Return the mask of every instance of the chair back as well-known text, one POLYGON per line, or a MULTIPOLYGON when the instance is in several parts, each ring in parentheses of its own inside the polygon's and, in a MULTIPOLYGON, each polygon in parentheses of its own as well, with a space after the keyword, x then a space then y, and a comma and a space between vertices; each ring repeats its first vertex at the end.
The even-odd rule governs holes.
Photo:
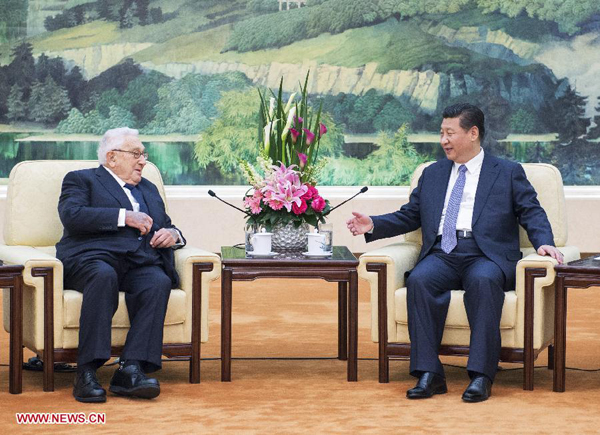
MULTIPOLYGON (((4 241, 6 245, 19 245, 40 247, 53 246, 62 238, 63 227, 58 214, 58 202, 64 176, 71 171, 96 167, 100 164, 96 161, 68 160, 55 161, 45 160, 43 161, 24 161, 14 166, 9 177, 4 225, 4 241)), ((158 168, 148 161, 143 172, 143 176, 156 185, 166 206, 166 198, 162 178, 158 168)))
MULTIPOLYGON (((549 164, 531 163, 522 164, 528 179, 536 191, 540 203, 547 215, 553 231, 555 244, 558 247, 567 245, 567 229, 566 206, 562 178, 560 173, 557 168, 549 164)), ((429 162, 423 164, 418 167, 413 174, 410 185, 410 193, 417 185, 420 177, 424 169, 434 162, 429 162)), ((406 240, 415 243, 422 244, 421 230, 417 230, 406 235, 406 240)), ((520 226, 520 248, 526 248, 532 246, 524 229, 520 226)))

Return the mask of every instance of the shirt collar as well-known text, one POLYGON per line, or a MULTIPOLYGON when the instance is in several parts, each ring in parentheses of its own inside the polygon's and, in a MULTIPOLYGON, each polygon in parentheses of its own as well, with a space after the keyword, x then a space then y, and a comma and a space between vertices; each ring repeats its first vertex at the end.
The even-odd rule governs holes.
POLYGON ((121 179, 111 170, 108 167, 104 166, 104 167, 111 176, 118 182, 121 187, 124 187, 126 183, 121 179))
MULTIPOLYGON (((484 153, 483 148, 480 148, 480 152, 474 157, 470 160, 464 164, 466 166, 469 173, 472 174, 477 173, 481 168, 483 161, 484 157, 484 153)), ((462 164, 454 162, 453 168, 457 173, 459 168, 462 164)))

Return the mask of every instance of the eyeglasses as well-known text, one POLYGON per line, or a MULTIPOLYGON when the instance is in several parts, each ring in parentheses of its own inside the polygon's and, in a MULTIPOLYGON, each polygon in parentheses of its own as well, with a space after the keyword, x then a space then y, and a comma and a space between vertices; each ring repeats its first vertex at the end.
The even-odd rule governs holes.
POLYGON ((147 152, 133 151, 122 150, 118 149, 115 149, 111 151, 128 153, 133 155, 135 159, 139 159, 142 155, 146 161, 147 160, 149 156, 147 152))

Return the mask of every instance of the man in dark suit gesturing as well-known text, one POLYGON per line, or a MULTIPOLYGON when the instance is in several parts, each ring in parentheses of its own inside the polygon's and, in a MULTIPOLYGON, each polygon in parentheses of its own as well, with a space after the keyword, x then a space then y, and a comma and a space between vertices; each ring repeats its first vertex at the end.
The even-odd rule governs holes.
POLYGON ((538 254, 551 256, 561 264, 563 257, 554 244, 551 226, 521 165, 494 157, 484 152, 480 145, 485 133, 483 112, 471 104, 458 104, 444 109, 440 141, 447 158, 426 168, 407 203, 399 211, 379 216, 369 216, 355 212, 346 225, 354 235, 365 234, 367 242, 406 233, 421 228, 423 243, 417 263, 406 280, 409 335, 411 342, 410 373, 419 379, 415 387, 406 392, 409 399, 426 398, 447 392, 443 367, 438 356, 452 289, 463 288, 465 307, 471 330, 470 349, 467 368, 471 381, 461 398, 468 402, 479 402, 488 399, 497 368, 501 346, 500 323, 505 291, 514 289, 516 264, 521 257, 519 246, 519 224, 524 227, 538 254))
POLYGON ((65 288, 71 288, 83 293, 78 352, 78 371, 73 390, 74 397, 80 402, 105 402, 107 393, 97 381, 96 370, 111 357, 111 320, 117 309, 119 290, 124 292, 131 326, 127 336, 120 363, 110 383, 110 391, 118 395, 153 398, 159 395, 160 387, 157 380, 144 374, 160 369, 161 362, 164 320, 171 289, 178 284, 178 276, 175 269, 173 249, 185 245, 185 240, 172 224, 156 186, 141 176, 148 156, 138 136, 138 131, 126 127, 107 131, 101 140, 98 152, 100 167, 70 172, 64 178, 58 209, 65 233, 57 246, 57 257, 63 262, 65 288))

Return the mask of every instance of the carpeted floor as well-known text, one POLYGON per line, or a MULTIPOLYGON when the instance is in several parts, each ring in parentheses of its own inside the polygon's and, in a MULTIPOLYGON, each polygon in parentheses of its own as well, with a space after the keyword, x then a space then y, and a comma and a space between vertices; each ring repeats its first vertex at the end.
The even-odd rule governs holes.
MULTIPOLYGON (((368 289, 364 282, 360 282, 359 330, 359 378, 357 383, 346 383, 346 363, 335 359, 315 360, 233 360, 231 383, 220 383, 220 285, 217 281, 211 288, 211 326, 209 343, 202 346, 202 365, 200 385, 187 384, 187 362, 167 362, 157 376, 161 383, 161 395, 153 401, 132 400, 109 395, 107 403, 96 405, 78 403, 71 397, 73 374, 56 374, 56 392, 43 393, 41 373, 24 371, 23 395, 8 395, 8 335, 2 329, 0 336, 0 433, 75 433, 92 431, 102 433, 204 433, 441 433, 445 434, 494 433, 566 433, 571 434, 600 433, 600 372, 566 371, 566 393, 552 393, 552 372, 546 369, 546 352, 536 362, 535 379, 535 391, 522 391, 522 370, 519 365, 504 364, 496 379, 491 400, 478 404, 463 404, 460 397, 468 382, 462 358, 445 358, 449 393, 422 401, 407 401, 404 392, 416 382, 407 374, 408 362, 391 362, 391 383, 379 385, 377 373, 377 347, 370 339, 370 310, 368 289), (81 425, 16 425, 16 412, 104 412, 107 421, 103 426, 81 425)), ((259 280, 252 283, 234 283, 233 357, 334 357, 337 352, 337 286, 329 282, 292 280, 259 280)), ((600 288, 588 290, 571 290, 569 296, 567 367, 600 370, 600 288)), ((106 366, 99 371, 100 381, 107 387, 114 368, 106 366)), ((25 359, 32 355, 26 350, 25 359)))

